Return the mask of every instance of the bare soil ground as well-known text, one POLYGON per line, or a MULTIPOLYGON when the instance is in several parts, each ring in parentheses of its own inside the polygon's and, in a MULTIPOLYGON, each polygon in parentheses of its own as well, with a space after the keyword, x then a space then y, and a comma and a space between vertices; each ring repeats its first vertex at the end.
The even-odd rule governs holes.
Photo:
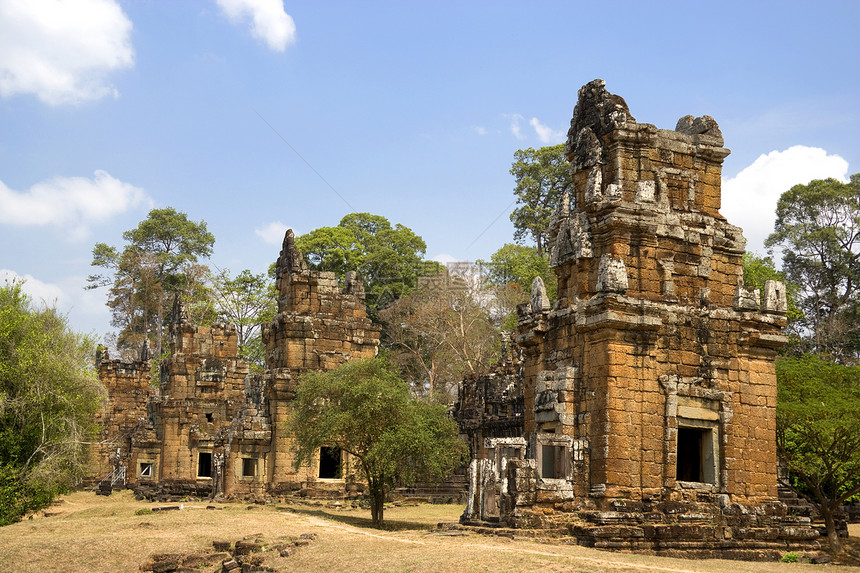
MULTIPOLYGON (((168 506, 135 501, 129 491, 102 497, 89 492, 78 492, 65 497, 42 515, 0 529, 0 570, 19 572, 60 571, 74 573, 137 571, 157 553, 214 554, 213 541, 260 540, 267 550, 260 554, 264 565, 279 571, 458 572, 488 571, 509 572, 658 572, 681 573, 820 571, 822 566, 803 564, 671 559, 652 556, 601 551, 570 545, 541 543, 527 539, 484 536, 436 528, 438 522, 456 522, 463 507, 451 505, 426 505, 393 507, 385 511, 387 530, 371 530, 369 511, 295 505, 266 506, 239 504, 184 503, 181 510, 136 515, 136 511, 168 506), (294 549, 291 556, 281 557, 277 548, 303 534, 316 534, 315 539, 294 549)), ((199 563, 194 570, 211 572, 220 570, 220 564, 199 563)), ((860 568, 829 566, 830 571, 860 571, 860 568)), ((860 526, 852 525, 852 536, 860 536, 860 526)))

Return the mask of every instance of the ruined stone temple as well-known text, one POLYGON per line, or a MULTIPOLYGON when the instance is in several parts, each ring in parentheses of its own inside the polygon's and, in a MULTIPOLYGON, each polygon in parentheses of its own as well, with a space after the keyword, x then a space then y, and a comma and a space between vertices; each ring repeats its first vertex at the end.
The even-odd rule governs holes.
POLYGON ((560 202, 551 223, 551 263, 558 277, 558 301, 551 307, 539 278, 532 287, 531 302, 520 307, 516 341, 523 347, 522 436, 490 436, 481 444, 471 465, 469 501, 463 522, 499 521, 510 526, 554 529, 586 545, 730 557, 807 548, 817 536, 804 518, 786 516, 786 507, 777 500, 775 355, 786 340, 780 331, 785 324, 786 299, 782 283, 768 280, 763 293, 744 287, 741 266, 746 243, 741 230, 721 216, 721 164, 729 152, 712 117, 682 117, 673 131, 636 121, 622 98, 607 91, 599 79, 580 88, 566 146, 573 186, 560 202))
POLYGON ((156 375, 161 383, 152 386, 151 361, 145 356, 133 363, 102 359, 97 370, 110 395, 101 419, 104 429, 100 446, 93 451, 93 474, 105 484, 120 482, 151 495, 237 496, 276 495, 301 489, 313 495, 354 491, 362 486, 352 481, 349 456, 335 448, 322 448, 312 463, 297 470, 293 467, 295 447, 285 430, 296 385, 296 376, 308 370, 331 370, 346 361, 376 356, 380 330, 367 318, 362 284, 350 273, 341 289, 333 273, 310 270, 296 248, 292 231, 287 232, 277 264, 278 315, 262 329, 268 369, 262 375, 249 375, 248 365, 238 357, 237 334, 232 324, 203 327, 189 324, 178 308, 170 332, 170 354, 156 375))

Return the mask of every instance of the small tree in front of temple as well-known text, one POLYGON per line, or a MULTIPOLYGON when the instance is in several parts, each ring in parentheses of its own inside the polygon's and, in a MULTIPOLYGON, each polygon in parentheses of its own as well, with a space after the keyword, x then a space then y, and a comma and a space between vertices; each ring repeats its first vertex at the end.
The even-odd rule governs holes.
POLYGON ((797 358, 784 356, 776 361, 778 385, 777 420, 777 448, 780 459, 789 472, 790 486, 815 505, 824 519, 829 543, 834 552, 840 552, 841 546, 835 527, 834 513, 844 501, 860 492, 860 367, 843 365, 825 361, 813 354, 797 358))
POLYGON ((289 430, 297 442, 296 468, 311 461, 321 446, 334 446, 351 455, 367 483, 371 506, 372 523, 376 527, 383 526, 383 508, 386 495, 396 484, 408 485, 418 480, 441 481, 466 460, 466 446, 458 437, 457 425, 447 414, 444 406, 420 401, 411 395, 407 384, 390 364, 378 357, 344 364, 335 370, 326 372, 316 371, 305 373, 299 378, 289 430))

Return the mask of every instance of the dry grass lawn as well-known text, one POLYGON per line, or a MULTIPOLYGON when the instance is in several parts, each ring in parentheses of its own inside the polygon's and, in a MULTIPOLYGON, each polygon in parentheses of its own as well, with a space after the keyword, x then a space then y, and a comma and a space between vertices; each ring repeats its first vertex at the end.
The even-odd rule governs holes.
MULTIPOLYGON (((435 528, 438 522, 455 522, 463 508, 459 506, 422 505, 415 507, 393 507, 384 513, 390 529, 381 531, 369 528, 369 511, 307 507, 303 505, 249 506, 242 504, 214 504, 219 510, 206 509, 207 503, 185 503, 183 510, 134 515, 138 509, 165 506, 135 501, 128 491, 101 498, 87 491, 68 495, 48 512, 53 514, 0 528, 0 570, 19 572, 134 572, 154 554, 212 552, 212 540, 236 541, 247 537, 262 538, 267 545, 313 532, 318 537, 307 546, 298 547, 292 556, 281 558, 275 550, 265 554, 265 564, 279 571, 466 572, 667 572, 671 573, 740 572, 793 572, 820 571, 822 566, 799 564, 743 562, 715 560, 684 560, 602 551, 574 546, 538 543, 525 539, 512 539, 451 532, 435 528)), ((860 571, 860 568, 828 567, 830 571, 860 571)), ((220 566, 199 569, 203 571, 220 571, 220 566)), ((853 526, 852 535, 860 535, 860 527, 853 526)))

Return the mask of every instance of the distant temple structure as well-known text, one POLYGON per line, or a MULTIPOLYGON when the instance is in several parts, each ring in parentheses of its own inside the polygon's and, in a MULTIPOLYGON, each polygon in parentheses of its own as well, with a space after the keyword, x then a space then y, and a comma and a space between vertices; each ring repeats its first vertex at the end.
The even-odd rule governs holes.
POLYGON ((332 370, 346 361, 376 356, 380 331, 366 315, 363 285, 351 272, 341 289, 333 273, 310 270, 295 245, 293 231, 287 231, 277 265, 278 315, 262 329, 268 369, 261 375, 249 375, 248 365, 238 357, 238 338, 234 325, 203 327, 188 323, 179 308, 170 327, 170 353, 155 375, 161 384, 152 386, 151 362, 143 351, 141 360, 130 363, 102 358, 98 367, 99 377, 108 389, 109 402, 101 417, 103 432, 100 446, 92 451, 92 472, 106 484, 119 482, 150 495, 236 496, 275 495, 301 490, 313 495, 354 491, 362 486, 353 479, 349 456, 333 447, 322 448, 311 464, 295 470, 295 446, 285 431, 298 375, 307 370, 332 370))
POLYGON ((744 287, 741 265, 746 243, 741 230, 720 215, 722 162, 729 153, 714 118, 683 116, 674 131, 636 122, 623 99, 608 92, 600 79, 581 87, 565 147, 572 174, 572 190, 562 198, 550 225, 551 261, 558 278, 558 301, 551 307, 540 278, 533 283, 530 303, 520 307, 516 341, 523 349, 522 436, 490 436, 473 448, 469 500, 463 522, 499 521, 510 526, 554 529, 586 545, 725 557, 774 556, 791 548, 808 548, 817 536, 806 518, 790 517, 777 498, 775 355, 787 339, 780 333, 785 324, 786 300, 783 284, 768 280, 763 293, 744 287))

